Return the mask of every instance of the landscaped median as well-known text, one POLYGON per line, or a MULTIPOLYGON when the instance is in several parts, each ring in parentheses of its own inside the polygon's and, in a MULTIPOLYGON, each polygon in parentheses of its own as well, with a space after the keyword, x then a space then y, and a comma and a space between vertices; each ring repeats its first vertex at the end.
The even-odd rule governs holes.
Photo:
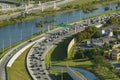
POLYGON ((44 37, 42 37, 42 38, 29 44, 30 45, 27 45, 16 53, 10 60, 7 65, 8 73, 8 79, 10 80, 14 80, 18 78, 20 78, 17 80, 31 80, 31 78, 28 74, 26 64, 29 62, 26 62, 26 58, 28 53, 31 48, 35 43, 40 41, 46 38, 44 37), (22 76, 20 75, 24 75, 22 76), (25 75, 25 78, 24 76, 25 75))
POLYGON ((67 71, 70 76, 75 80, 87 80, 80 72, 78 76, 78 73, 75 73, 77 72, 73 70, 69 67, 67 67, 67 71))
POLYGON ((28 53, 31 48, 32 47, 30 47, 26 49, 16 60, 13 64, 12 67, 8 67, 7 69, 8 73, 8 80, 17 80, 15 79, 20 80, 32 80, 29 74, 28 73, 27 69, 25 68, 27 68, 26 65, 26 57, 28 53))

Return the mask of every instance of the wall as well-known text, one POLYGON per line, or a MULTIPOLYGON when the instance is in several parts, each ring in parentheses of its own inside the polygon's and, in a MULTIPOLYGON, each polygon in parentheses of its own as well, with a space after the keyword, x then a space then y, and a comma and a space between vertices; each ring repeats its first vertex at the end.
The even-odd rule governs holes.
POLYGON ((69 54, 70 50, 73 46, 75 43, 75 39, 73 38, 70 42, 68 46, 67 53, 67 57, 70 58, 70 56, 69 55, 71 54, 69 54))

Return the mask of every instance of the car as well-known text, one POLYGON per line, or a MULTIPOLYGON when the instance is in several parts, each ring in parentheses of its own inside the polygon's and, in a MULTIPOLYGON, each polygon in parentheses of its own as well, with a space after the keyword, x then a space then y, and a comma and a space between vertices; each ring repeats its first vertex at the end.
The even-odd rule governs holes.
POLYGON ((30 39, 28 42, 32 42, 33 40, 30 39))

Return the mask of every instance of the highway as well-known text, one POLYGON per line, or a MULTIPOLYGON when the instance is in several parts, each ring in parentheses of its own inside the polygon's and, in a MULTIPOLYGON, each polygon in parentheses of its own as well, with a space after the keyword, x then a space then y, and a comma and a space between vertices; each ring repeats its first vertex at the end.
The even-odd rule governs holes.
MULTIPOLYGON (((73 34, 74 34, 75 31, 78 30, 78 31, 90 25, 100 24, 104 22, 105 24, 106 20, 107 20, 111 17, 109 16, 103 16, 105 17, 101 16, 103 17, 97 17, 93 18, 80 22, 76 23, 76 25, 72 24, 75 26, 73 26, 73 30, 69 32, 71 33, 66 33, 66 35, 64 35, 61 37, 55 40, 55 42, 58 42, 62 39, 73 34), (76 27, 77 29, 74 28, 76 27)), ((24 47, 30 43, 31 42, 27 41, 19 45, 12 49, 11 50, 11 51, 6 54, 0 61, 0 80, 6 80, 5 66, 7 63, 11 58, 11 57, 24 47)), ((51 33, 45 33, 47 34, 42 34, 42 35, 35 37, 37 38, 32 39, 32 41, 35 41, 43 37, 48 37, 46 38, 51 37, 50 34, 51 33)), ((52 33, 52 34, 56 32, 57 30, 57 32, 62 30, 66 28, 59 28, 50 32, 52 33)), ((116 13, 118 14, 113 14, 110 16, 115 16, 120 17, 120 13, 116 13)), ((50 44, 48 43, 45 45, 50 45, 50 46, 47 47, 50 47, 51 46, 51 43, 50 44)))
MULTIPOLYGON (((14 54, 15 54, 24 47, 29 44, 30 44, 29 40, 19 45, 12 49, 7 53, 6 54, 0 61, 0 80, 7 80, 6 77, 7 79, 6 75, 7 76, 5 72, 5 67, 8 62, 12 57, 14 54)), ((39 40, 41 37, 49 35, 47 34, 43 34, 41 35, 36 37, 32 39, 33 42, 39 40)), ((53 32, 56 30, 60 30, 62 28, 57 29, 53 30, 53 32)))
MULTIPOLYGON (((30 74, 33 78, 35 80, 45 80, 43 79, 48 80, 53 80, 49 77, 49 73, 47 72, 44 60, 45 56, 50 49, 51 48, 60 42, 67 37, 71 36, 71 35, 75 34, 74 28, 71 29, 67 28, 68 29, 64 28, 61 30, 57 30, 56 32, 52 32, 52 34, 48 34, 46 37, 46 39, 39 42, 34 46, 33 46, 31 50, 28 54, 27 61, 27 67, 30 74)), ((84 30, 80 28, 76 30, 78 31, 77 32, 82 30, 84 30)))
MULTIPOLYGON (((11 18, 15 18, 26 12, 29 13, 34 13, 42 10, 42 5, 38 5, 37 7, 33 7, 36 5, 32 5, 32 4, 28 6, 27 7, 27 11, 25 6, 21 6, 16 8, 10 8, 4 9, 2 10, 1 8, 2 11, 7 10, 14 10, 12 11, 17 10, 22 10, 17 12, 16 12, 9 14, 1 15, 0 18, 0 22, 2 20, 6 20, 7 18, 7 20, 11 18)), ((48 1, 50 2, 42 3, 43 5, 44 10, 54 6, 53 4, 55 3, 52 1, 48 1)), ((58 1, 56 2, 56 6, 63 4, 65 4, 74 0, 61 0, 63 1, 58 1)))

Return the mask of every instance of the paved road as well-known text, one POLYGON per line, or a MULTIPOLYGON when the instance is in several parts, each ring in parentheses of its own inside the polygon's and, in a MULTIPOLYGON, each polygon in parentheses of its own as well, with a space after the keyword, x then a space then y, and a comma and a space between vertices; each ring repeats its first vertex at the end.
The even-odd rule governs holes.
MULTIPOLYGON (((0 61, 0 80, 6 80, 5 70, 5 66, 6 64, 12 56, 25 46, 29 44, 29 42, 27 41, 23 43, 13 49, 4 56, 0 61), (18 50, 15 50, 16 49, 18 50)), ((105 17, 97 18, 92 18, 91 21, 92 19, 92 24, 99 23, 101 23, 101 21, 104 22, 106 21, 104 20, 107 20, 110 16, 107 17, 106 15, 105 17), (98 21, 99 19, 100 21, 98 21)), ((90 25, 89 21, 91 20, 87 20, 79 23, 78 22, 76 28, 79 24, 80 27, 84 27, 85 26, 89 23, 90 25)), ((42 37, 44 36, 45 37, 49 36, 49 34, 45 34, 47 35, 44 34, 42 35, 41 35, 33 39, 33 41, 37 40, 42 37)), ((120 17, 120 13, 116 14, 114 14, 114 16, 116 16, 120 17)), ((75 31, 71 32, 74 33, 74 32, 75 31)), ((57 40, 58 41, 61 39, 57 40)), ((52 33, 54 33, 53 31, 52 33)), ((59 29, 58 28, 58 30, 59 30, 59 29)), ((69 35, 69 34, 68 33, 68 35, 69 35)), ((71 35, 71 34, 70 33, 70 35, 71 35)), ((49 47, 49 46, 48 45, 48 47, 49 47)), ((113 16, 113 15, 112 15, 112 16, 113 16)))
MULTIPOLYGON (((6 80, 6 78, 5 67, 8 62, 14 54, 15 54, 24 47, 30 43, 31 42, 27 41, 17 46, 7 53, 0 61, 0 80, 6 80)), ((32 41, 35 41, 40 39, 41 37, 49 35, 47 34, 48 35, 43 34, 41 35, 36 37, 37 38, 32 39, 32 41)), ((53 30, 53 32, 56 30, 60 30, 62 28, 58 28, 58 29, 53 30)))
MULTIPOLYGON (((33 13, 40 11, 41 11, 42 7, 41 9, 42 5, 38 6, 39 7, 34 7, 34 5, 30 5, 32 6, 28 6, 28 10, 26 11, 25 11, 26 7, 24 5, 22 8, 22 6, 18 8, 12 8, 14 9, 9 8, 9 9, 4 9, 7 10, 11 9, 9 10, 13 10, 24 9, 21 11, 9 14, 2 15, 0 16, 0 20, 4 20, 12 18, 17 18, 15 17, 19 16, 25 12, 33 13)), ((48 2, 44 3, 44 9, 49 9, 47 8, 53 7, 53 1, 48 2)), ((72 0, 61 0, 63 1, 58 1, 56 4, 57 6, 63 4, 67 3, 71 1, 74 1, 72 0)))
MULTIPOLYGON (((74 67, 70 67, 71 69, 79 72, 87 79, 85 80, 99 80, 99 78, 95 75, 89 71, 79 68, 74 67)), ((56 69, 67 69, 67 67, 65 66, 54 66, 51 68, 56 69)))
MULTIPOLYGON (((50 76, 49 78, 49 73, 47 72, 45 64, 44 59, 48 51, 54 46, 56 46, 56 44, 57 44, 67 37, 68 37, 74 34, 75 32, 74 28, 70 29, 66 29, 64 28, 61 30, 57 30, 56 32, 52 32, 52 34, 48 34, 46 37, 46 39, 50 39, 49 40, 51 39, 51 41, 45 42, 45 40, 42 41, 37 43, 36 45, 32 47, 30 52, 28 53, 27 60, 27 67, 30 74, 33 78, 35 80, 42 80, 40 79, 45 80, 43 79, 51 80, 50 76), (59 34, 57 38, 53 38, 56 36, 54 35, 53 37, 53 34, 57 34, 60 33, 62 34, 59 34), (44 75, 41 73, 45 73, 44 75), (39 44, 43 43, 42 44, 42 45, 39 44)), ((79 27, 80 28, 75 31, 78 32, 82 30, 85 30, 83 29, 82 29, 79 27)))

